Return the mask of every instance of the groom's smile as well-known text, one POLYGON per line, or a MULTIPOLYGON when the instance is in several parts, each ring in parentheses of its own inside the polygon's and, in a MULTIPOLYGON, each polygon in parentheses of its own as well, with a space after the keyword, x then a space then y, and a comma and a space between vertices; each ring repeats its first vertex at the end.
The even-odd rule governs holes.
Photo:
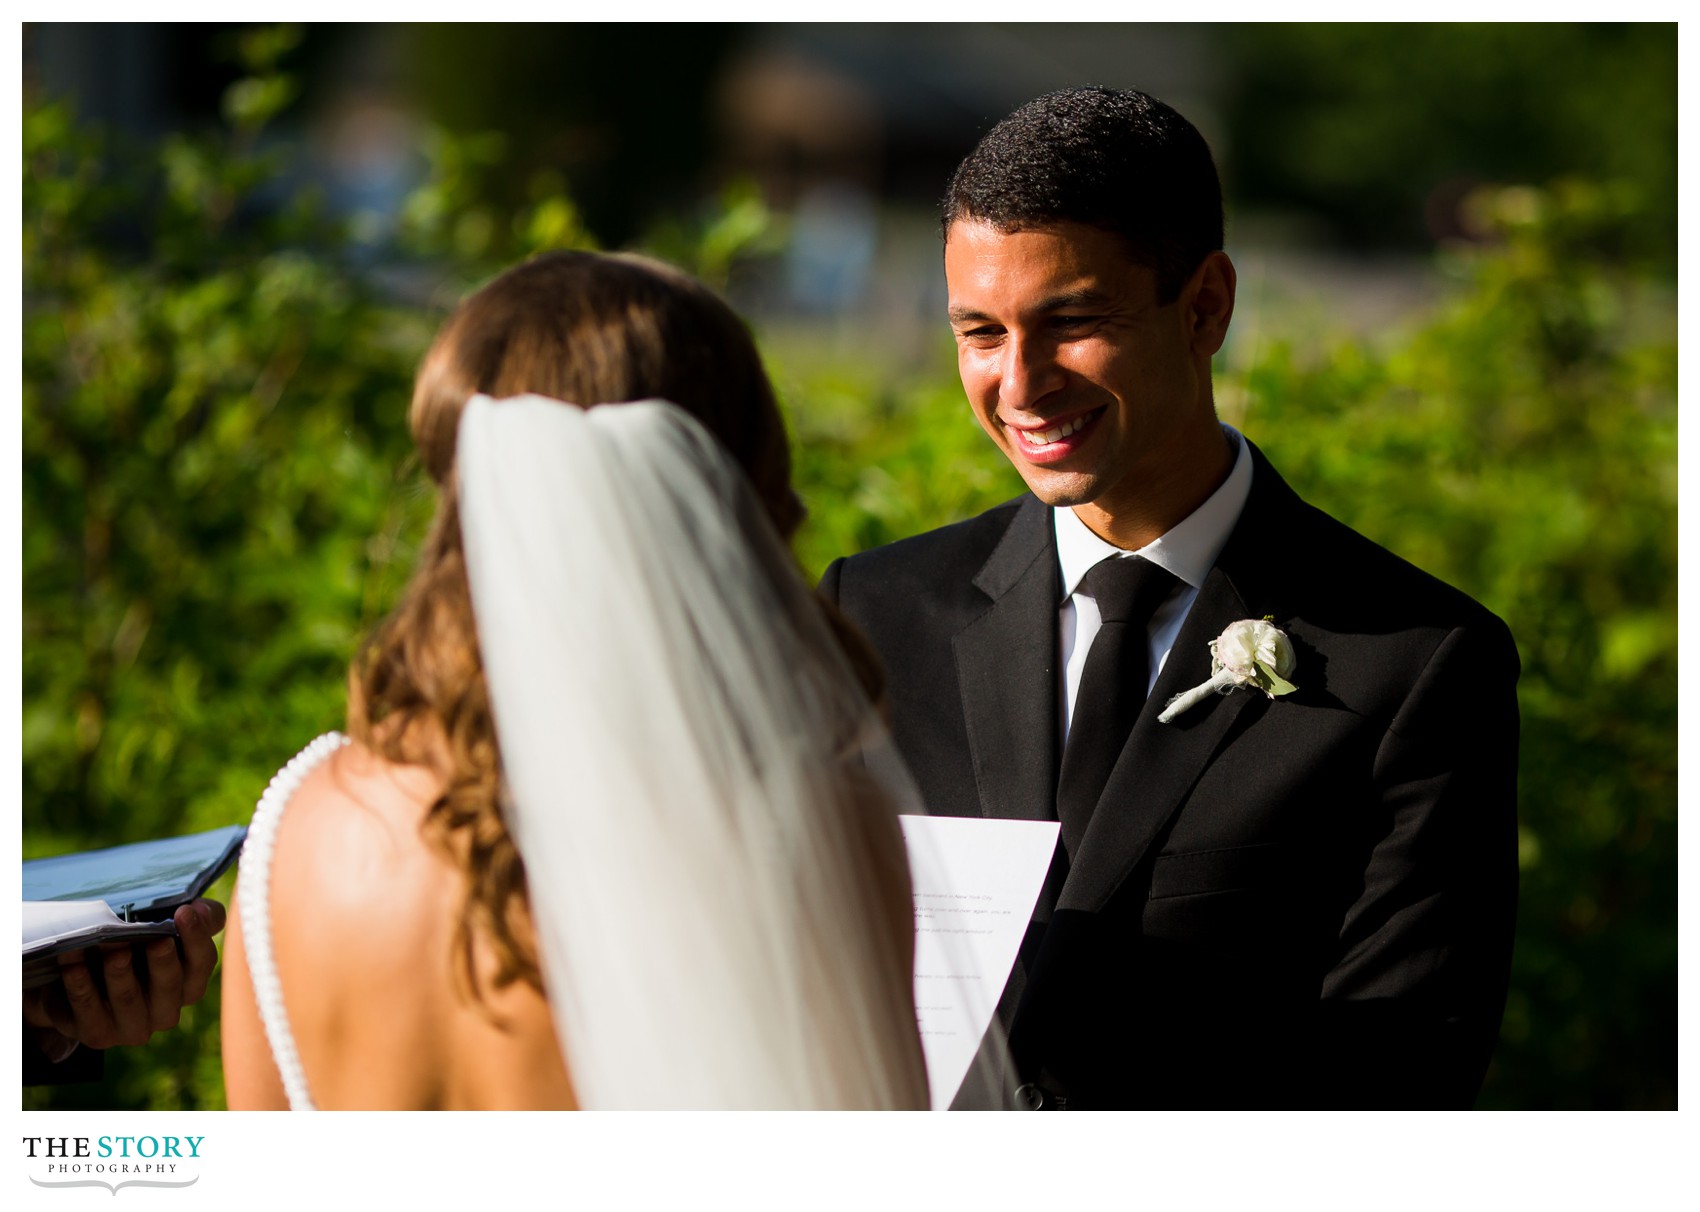
POLYGON ((1034 423, 999 418, 999 422, 1013 435, 1013 444, 1017 452, 1030 463, 1042 466, 1054 465, 1070 458, 1087 444, 1108 407, 1103 405, 1068 415, 1034 423))

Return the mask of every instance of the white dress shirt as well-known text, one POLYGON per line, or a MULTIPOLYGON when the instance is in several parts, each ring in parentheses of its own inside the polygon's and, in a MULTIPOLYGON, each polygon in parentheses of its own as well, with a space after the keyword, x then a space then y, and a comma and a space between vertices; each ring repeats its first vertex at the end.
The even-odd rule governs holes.
POLYGON ((1202 505, 1160 537, 1133 553, 1116 547, 1094 534, 1067 506, 1052 510, 1062 582, 1062 603, 1059 610, 1061 739, 1065 745, 1086 657, 1102 623, 1097 602, 1080 584, 1090 569, 1102 560, 1139 555, 1165 568, 1180 582, 1154 612, 1148 628, 1150 678, 1145 691, 1149 694, 1208 573, 1237 522, 1251 488, 1252 464, 1247 443, 1233 427, 1222 426, 1239 453, 1227 478, 1202 505))

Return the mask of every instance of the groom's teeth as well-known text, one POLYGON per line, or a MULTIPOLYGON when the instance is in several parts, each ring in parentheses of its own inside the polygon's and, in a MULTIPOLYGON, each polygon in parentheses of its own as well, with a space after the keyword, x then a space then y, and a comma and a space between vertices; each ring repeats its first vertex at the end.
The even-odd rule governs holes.
POLYGON ((1085 418, 1078 418, 1046 430, 1029 432, 1026 436, 1029 442, 1036 447, 1052 444, 1075 432, 1084 425, 1085 418))

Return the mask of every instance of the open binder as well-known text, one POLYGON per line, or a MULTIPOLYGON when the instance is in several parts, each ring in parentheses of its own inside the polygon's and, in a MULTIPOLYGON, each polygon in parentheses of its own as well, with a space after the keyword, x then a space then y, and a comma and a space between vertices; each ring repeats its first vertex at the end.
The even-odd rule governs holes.
POLYGON ((31 989, 57 979, 60 953, 109 943, 177 933, 171 916, 175 909, 199 897, 237 858, 248 829, 241 824, 201 833, 23 862, 23 986, 31 989))

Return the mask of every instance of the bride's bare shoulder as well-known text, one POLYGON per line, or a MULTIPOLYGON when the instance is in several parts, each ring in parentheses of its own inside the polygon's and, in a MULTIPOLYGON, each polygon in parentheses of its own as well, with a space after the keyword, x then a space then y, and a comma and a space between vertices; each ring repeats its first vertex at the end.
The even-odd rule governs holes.
POLYGON ((391 763, 357 742, 349 742, 312 770, 293 794, 280 824, 273 875, 273 900, 295 903, 305 900, 336 910, 357 910, 408 901, 432 891, 453 872, 439 848, 428 844, 422 832, 429 807, 439 792, 438 780, 427 768, 391 763))
POLYGON ((460 876, 447 855, 421 832, 439 783, 428 770, 388 762, 353 742, 314 768, 295 792, 280 822, 271 875, 271 920, 277 962, 297 1043, 322 1105, 414 1105, 431 1100, 429 1091, 390 1088, 395 1081, 409 1085, 428 1076, 406 1057, 434 1054, 452 988, 448 966, 460 896, 460 876), (332 1090, 326 1083, 358 1080, 358 1089, 332 1090))

